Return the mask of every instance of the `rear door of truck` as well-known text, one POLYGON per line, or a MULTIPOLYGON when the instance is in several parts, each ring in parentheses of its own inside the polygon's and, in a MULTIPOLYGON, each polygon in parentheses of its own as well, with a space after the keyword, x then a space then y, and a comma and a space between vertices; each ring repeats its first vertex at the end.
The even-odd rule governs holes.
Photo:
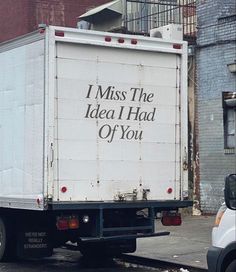
POLYGON ((181 93, 186 91, 184 86, 180 86, 181 79, 182 49, 174 49, 172 43, 165 43, 157 39, 139 38, 96 32, 66 30, 62 28, 55 37, 54 60, 54 72, 55 76, 54 89, 54 132, 53 149, 55 156, 54 160, 53 185, 53 199, 60 201, 101 201, 124 200, 165 200, 180 199, 182 179, 186 178, 181 166, 187 146, 185 137, 181 139, 186 123, 185 117, 186 109, 181 93))

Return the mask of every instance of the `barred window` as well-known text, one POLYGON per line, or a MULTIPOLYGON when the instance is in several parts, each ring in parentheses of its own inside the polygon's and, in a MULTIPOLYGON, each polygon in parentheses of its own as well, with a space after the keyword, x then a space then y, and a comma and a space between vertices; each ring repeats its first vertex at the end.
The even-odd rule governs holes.
POLYGON ((235 148, 235 128, 236 108, 235 104, 236 98, 236 92, 224 92, 223 95, 223 104, 224 124, 224 145, 225 149, 231 149, 235 148))

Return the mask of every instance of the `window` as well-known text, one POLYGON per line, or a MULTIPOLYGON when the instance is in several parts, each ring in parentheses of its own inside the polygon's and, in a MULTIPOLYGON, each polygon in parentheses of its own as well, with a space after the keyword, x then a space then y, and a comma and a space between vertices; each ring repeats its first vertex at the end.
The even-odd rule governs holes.
POLYGON ((235 147, 236 136, 235 133, 235 129, 236 109, 236 92, 224 92, 223 95, 223 103, 224 123, 224 145, 225 149, 234 149, 235 147))
POLYGON ((234 148, 235 144, 235 136, 234 138, 235 133, 234 116, 234 109, 230 108, 227 109, 226 128, 226 147, 229 148, 234 148))

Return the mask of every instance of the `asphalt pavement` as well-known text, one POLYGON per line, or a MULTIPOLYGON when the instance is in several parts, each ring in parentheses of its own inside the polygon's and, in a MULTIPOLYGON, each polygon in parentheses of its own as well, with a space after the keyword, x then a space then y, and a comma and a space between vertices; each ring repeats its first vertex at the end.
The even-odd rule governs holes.
POLYGON ((132 255, 154 259, 159 260, 176 263, 199 268, 207 269, 207 264, 206 257, 207 251, 211 243, 211 234, 212 228, 214 224, 215 216, 184 216, 183 219, 182 225, 177 227, 170 227, 162 226, 161 222, 157 222, 156 227, 157 231, 163 231, 165 230, 170 231, 170 235, 166 236, 151 238, 139 239, 137 245, 137 251, 132 255))
MULTIPOLYGON (((215 217, 213 216, 184 216, 182 226, 176 227, 168 227, 162 226, 161 222, 157 222, 157 231, 162 231, 166 230, 172 233, 168 236, 139 239, 137 251, 132 255, 160 261, 175 263, 198 268, 207 268, 206 258, 206 254, 211 242, 211 232, 215 217)), ((31 260, 19 261, 11 263, 0 263, 0 272, 59 272, 68 271, 73 272, 77 271, 84 272, 143 272, 147 271, 168 272, 183 272, 199 271, 195 270, 178 268, 174 269, 150 269, 143 267, 130 265, 129 263, 117 263, 114 259, 104 263, 101 259, 97 264, 93 259, 88 261, 84 259, 78 251, 68 251, 62 248, 60 249, 55 249, 55 253, 52 257, 39 260, 31 260)))

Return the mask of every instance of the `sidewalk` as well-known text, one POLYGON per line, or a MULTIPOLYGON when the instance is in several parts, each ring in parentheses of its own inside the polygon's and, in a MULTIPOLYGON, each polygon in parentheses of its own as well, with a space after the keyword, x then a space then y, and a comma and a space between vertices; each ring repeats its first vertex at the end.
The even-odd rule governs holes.
POLYGON ((215 216, 186 216, 182 218, 183 220, 182 226, 176 227, 168 227, 162 226, 161 222, 158 219, 157 230, 162 231, 166 230, 171 232, 169 236, 148 238, 142 239, 138 239, 137 247, 137 251, 133 255, 139 256, 171 262, 183 264, 201 268, 207 268, 206 255, 208 249, 211 243, 211 233, 215 218, 215 216))

